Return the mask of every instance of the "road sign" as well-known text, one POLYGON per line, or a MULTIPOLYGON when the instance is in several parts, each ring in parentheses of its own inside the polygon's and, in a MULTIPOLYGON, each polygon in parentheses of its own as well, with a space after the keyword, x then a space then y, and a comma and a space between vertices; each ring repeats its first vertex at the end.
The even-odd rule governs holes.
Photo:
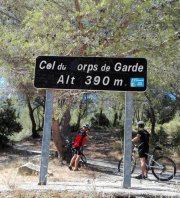
POLYGON ((42 88, 65 89, 81 89, 94 90, 127 91, 145 91, 147 83, 147 63, 146 59, 142 58, 118 58, 96 57, 78 57, 44 56, 39 56, 36 60, 35 76, 34 85, 37 88, 42 88))

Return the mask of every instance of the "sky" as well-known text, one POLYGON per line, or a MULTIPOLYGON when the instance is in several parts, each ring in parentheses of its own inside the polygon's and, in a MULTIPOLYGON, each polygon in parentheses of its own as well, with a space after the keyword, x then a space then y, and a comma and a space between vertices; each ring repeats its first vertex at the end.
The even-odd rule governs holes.
POLYGON ((6 80, 4 79, 6 78, 0 77, 0 88, 5 88, 7 85, 8 84, 6 80))

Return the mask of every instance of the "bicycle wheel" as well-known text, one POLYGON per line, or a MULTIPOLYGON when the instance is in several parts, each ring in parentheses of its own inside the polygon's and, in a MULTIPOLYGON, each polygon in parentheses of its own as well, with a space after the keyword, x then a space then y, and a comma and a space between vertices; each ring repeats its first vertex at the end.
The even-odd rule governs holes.
MULTIPOLYGON (((118 164, 118 172, 123 173, 124 165, 124 158, 121 158, 118 164)), ((136 166, 136 161, 134 157, 132 157, 131 162, 131 175, 134 171, 136 166)))
POLYGON ((159 180, 162 181, 168 181, 170 180, 175 176, 176 172, 176 166, 174 162, 170 158, 163 156, 159 156, 161 157, 157 157, 152 163, 152 169, 151 167, 153 175, 159 180))
POLYGON ((87 162, 87 160, 84 154, 82 154, 81 157, 81 161, 86 164, 87 162))

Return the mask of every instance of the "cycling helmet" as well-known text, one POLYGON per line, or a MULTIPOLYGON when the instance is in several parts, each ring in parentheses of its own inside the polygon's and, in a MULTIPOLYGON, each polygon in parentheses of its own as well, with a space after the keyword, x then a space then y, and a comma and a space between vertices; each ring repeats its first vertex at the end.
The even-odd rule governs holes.
POLYGON ((84 124, 83 127, 89 129, 90 129, 90 125, 88 124, 84 124))
POLYGON ((144 128, 145 124, 143 121, 138 121, 137 125, 138 125, 139 128, 144 128))

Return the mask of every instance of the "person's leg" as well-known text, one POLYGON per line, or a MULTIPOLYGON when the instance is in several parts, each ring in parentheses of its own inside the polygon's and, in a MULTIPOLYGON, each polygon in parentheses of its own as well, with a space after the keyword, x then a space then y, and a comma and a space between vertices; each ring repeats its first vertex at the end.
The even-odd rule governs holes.
POLYGON ((78 147, 77 150, 77 156, 75 160, 75 168, 74 169, 75 171, 78 170, 78 167, 81 156, 82 152, 81 151, 81 147, 78 147))
POLYGON ((72 158, 70 162, 70 165, 68 165, 72 167, 74 164, 77 157, 76 153, 72 158))
POLYGON ((71 159, 69 166, 69 170, 72 170, 72 168, 75 163, 77 156, 77 154, 75 154, 71 159))
POLYGON ((77 156, 75 160, 75 166, 74 170, 78 170, 79 160, 80 162, 81 155, 77 155, 77 156))
POLYGON ((144 157, 142 158, 140 158, 141 168, 142 173, 142 177, 147 177, 147 171, 146 162, 146 158, 144 157))
POLYGON ((144 147, 140 146, 142 147, 139 147, 139 151, 138 149, 140 161, 141 170, 141 174, 140 175, 135 177, 137 179, 145 179, 147 176, 147 171, 146 162, 147 156, 145 151, 146 151, 144 147))
POLYGON ((148 177, 148 160, 146 155, 145 160, 145 177, 148 177))

